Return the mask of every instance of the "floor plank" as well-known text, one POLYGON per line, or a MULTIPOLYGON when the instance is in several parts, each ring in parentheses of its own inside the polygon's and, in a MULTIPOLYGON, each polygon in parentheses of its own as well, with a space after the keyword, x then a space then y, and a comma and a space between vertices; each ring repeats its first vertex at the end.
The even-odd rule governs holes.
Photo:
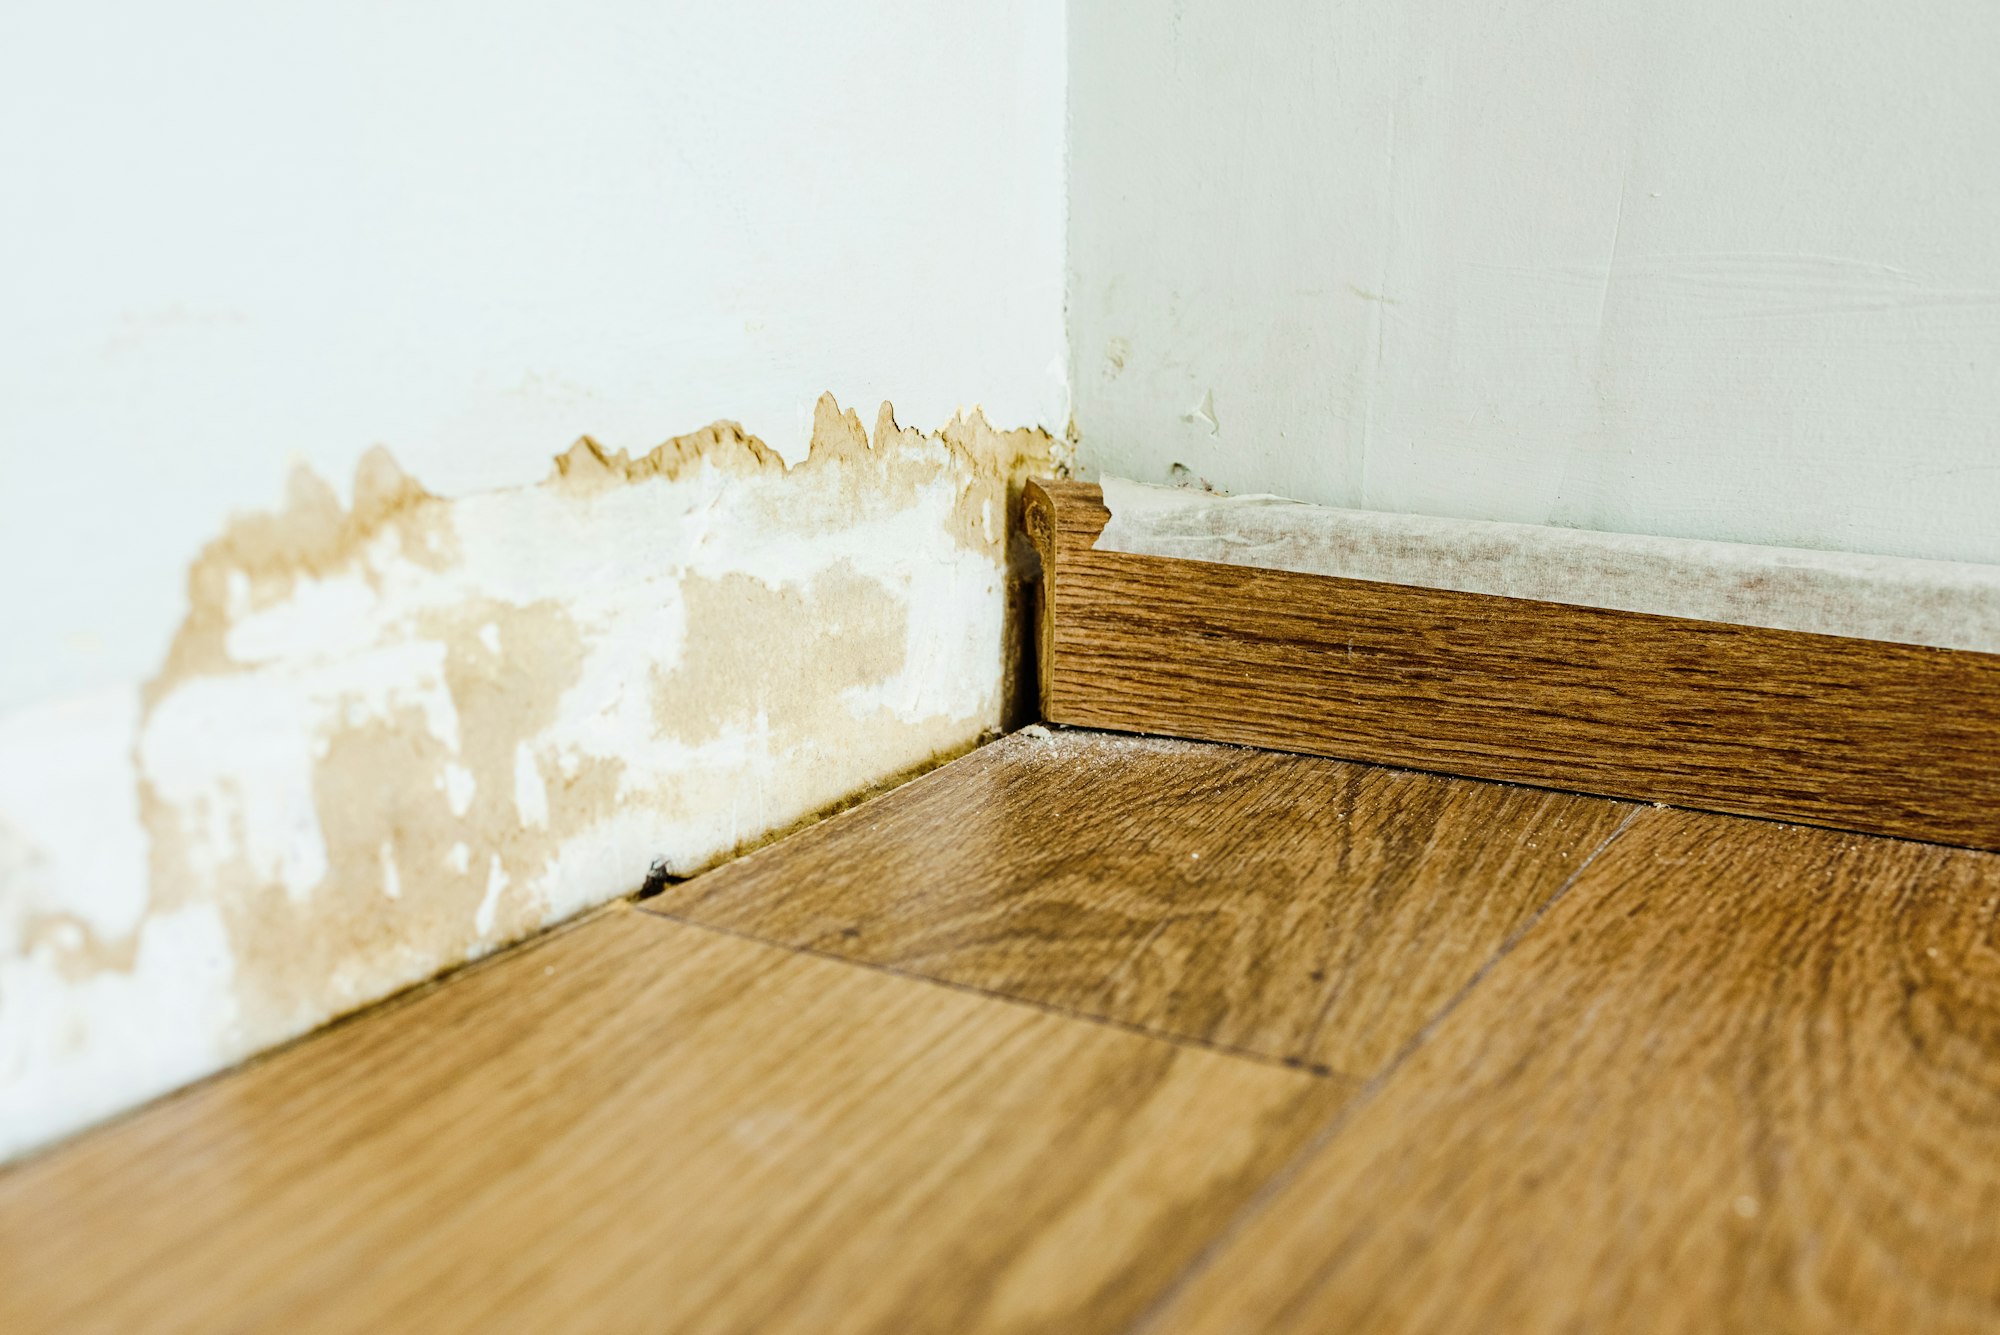
POLYGON ((1040 737, 1018 733, 772 849, 681 885, 642 905, 652 912, 1276 1059, 1364 1077, 1380 1068, 1430 1020, 1626 820, 1633 807, 1604 800, 1211 744, 1066 731, 1040 737))
POLYGON ((618 908, 0 1175, 0 1329, 956 1331, 1113 1329, 1138 1310, 1354 1087, 1021 1006, 790 952, 618 908))
POLYGON ((2000 1320, 2000 856, 1666 810, 1647 810, 1390 1078, 1209 1259, 1148 1330, 1994 1330, 2000 1320))

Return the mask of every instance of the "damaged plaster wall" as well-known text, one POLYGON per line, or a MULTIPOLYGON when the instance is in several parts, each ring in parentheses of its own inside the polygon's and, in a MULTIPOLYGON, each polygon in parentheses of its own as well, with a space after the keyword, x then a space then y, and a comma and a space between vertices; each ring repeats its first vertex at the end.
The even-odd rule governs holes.
POLYGON ((863 791, 964 750, 1004 723, 1019 609, 1008 544, 1021 479, 1051 471, 1053 443, 1042 431, 995 432, 977 415, 929 435, 899 428, 885 403, 873 436, 826 397, 817 405, 808 459, 795 467, 730 423, 677 439, 638 459, 581 440, 541 484, 447 500, 428 493, 379 449, 362 459, 347 506, 324 480, 301 468, 280 511, 240 517, 208 545, 187 575, 189 609, 160 670, 142 687, 68 698, 0 719, 0 1158, 47 1141, 637 886, 650 866, 682 876, 863 791))
POLYGON ((819 387, 939 424, 976 401, 997 420, 1060 429, 1068 414, 1062 322, 1064 0, 737 6, 319 0, 266 8, 220 0, 78 0, 0 13, 0 242, 17 261, 0 267, 0 957, 0 1155, 57 1135, 604 897, 632 890, 654 857, 681 872, 972 740, 1000 719, 1002 477, 1046 466, 1046 436, 999 436, 971 417, 933 438, 892 430, 866 451, 853 421, 815 401, 819 387), (588 433, 596 440, 533 488, 551 447, 588 433), (737 420, 650 454, 661 427, 737 420), (279 493, 292 474, 282 513, 231 523, 279 493))
POLYGON ((654 3, 650 0, 299 0, 267 6, 232 0, 70 0, 0 7, 0 571, 39 573, 5 585, 0 712, 138 679, 155 667, 181 616, 179 572, 230 513, 266 504, 298 455, 343 489, 361 450, 378 441, 440 494, 462 496, 531 478, 551 448, 585 434, 637 454, 667 430, 729 417, 793 460, 804 448, 821 388, 866 406, 891 397, 910 420, 937 424, 978 402, 995 421, 1062 429, 1067 413, 1063 322, 1063 0, 654 3))
POLYGON ((1267 0, 1072 0, 1069 300, 1074 411, 1085 469, 1159 483, 1184 475, 1236 493, 1268 492, 1329 506, 1971 562, 2000 562, 2000 78, 2000 6, 1977 0, 1605 4, 1592 0, 1267 0))

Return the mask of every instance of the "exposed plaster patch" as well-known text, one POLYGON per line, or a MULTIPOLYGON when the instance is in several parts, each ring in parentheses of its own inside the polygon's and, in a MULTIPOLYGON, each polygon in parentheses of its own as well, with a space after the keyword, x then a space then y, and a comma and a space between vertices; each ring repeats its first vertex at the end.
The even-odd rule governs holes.
POLYGON ((903 671, 908 649, 908 608, 902 596, 844 564, 804 585, 769 585, 749 575, 728 575, 714 581, 692 576, 681 585, 687 619, 685 649, 672 670, 654 672, 653 717, 660 734, 693 746, 715 741, 727 733, 807 733, 839 725, 848 711, 843 692, 889 680, 903 671), (785 671, 795 627, 809 621, 819 627, 819 650, 810 665, 809 683, 785 671))
POLYGON ((538 486, 447 501, 426 492, 377 449, 362 460, 349 510, 311 473, 295 475, 283 510, 235 521, 190 568, 188 615, 158 676, 136 695, 94 775, 53 804, 10 800, 35 752, 0 729, 0 1096, 0 1155, 17 1151, 325 1021, 659 875, 685 876, 876 785, 965 749, 1006 721, 1019 598, 1007 544, 1022 479, 1052 471, 1055 446, 1042 432, 996 432, 976 415, 929 435, 899 427, 885 404, 873 435, 824 397, 806 461, 794 467, 729 423, 679 438, 636 460, 581 440, 538 486), (44 837, 116 819, 99 795, 114 780, 135 794, 129 870, 89 862, 86 839, 44 837), (139 1005, 161 1050, 133 1064, 125 1011, 139 1005))

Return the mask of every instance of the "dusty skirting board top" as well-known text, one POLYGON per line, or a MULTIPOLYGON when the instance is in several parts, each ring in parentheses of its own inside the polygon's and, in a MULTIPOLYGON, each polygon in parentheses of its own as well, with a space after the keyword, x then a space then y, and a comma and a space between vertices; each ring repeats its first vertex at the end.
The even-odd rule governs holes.
MULTIPOLYGON (((1254 542, 1227 542, 1229 502, 1159 500, 1146 543, 1162 550, 1136 554, 1100 540, 1112 518, 1096 485, 1030 485, 1029 527, 1043 553, 1045 590, 1039 635, 1044 715, 1052 722, 1220 741, 2000 850, 2000 784, 1990 760, 2000 749, 2000 654, 1602 607, 1386 581, 1385 571, 1415 579, 1418 561, 1371 555, 1372 579, 1250 565, 1254 542), (1185 558, 1193 550, 1232 561, 1185 558)), ((1728 579, 1711 568, 1712 581, 1689 577, 1694 595, 1726 593, 1728 579)), ((1970 585, 1952 595, 1973 606, 1970 585)))
POLYGON ((1729 543, 1322 507, 1265 495, 1227 495, 1106 478, 1100 483, 1110 518, 1093 546, 1098 551, 1165 557, 1897 643, 2000 653, 2000 566, 1729 543))

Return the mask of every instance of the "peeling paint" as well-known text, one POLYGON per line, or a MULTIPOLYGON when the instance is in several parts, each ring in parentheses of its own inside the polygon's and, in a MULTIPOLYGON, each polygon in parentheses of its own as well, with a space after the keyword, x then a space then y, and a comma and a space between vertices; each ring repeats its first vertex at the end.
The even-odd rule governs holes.
MULTIPOLYGON (((1022 479, 1051 471, 1056 444, 1039 431, 998 432, 974 415, 931 435, 899 427, 885 404, 872 435, 828 397, 819 402, 808 459, 795 466, 727 422, 673 440, 637 460, 579 440, 540 485, 447 501, 407 478, 382 449, 362 458, 349 508, 315 475, 296 473, 280 511, 237 519, 189 570, 189 612, 159 673, 101 720, 91 773, 58 801, 21 797, 35 750, 0 729, 0 1155, 16 1152, 263 1048, 610 897, 636 890, 650 868, 682 877, 879 784, 966 749, 1005 721, 1019 597, 1008 537, 1022 479), (120 781, 133 794, 128 867, 86 866, 84 830, 117 817, 96 795, 120 781)), ((40 745, 76 749, 56 723, 40 745)))

